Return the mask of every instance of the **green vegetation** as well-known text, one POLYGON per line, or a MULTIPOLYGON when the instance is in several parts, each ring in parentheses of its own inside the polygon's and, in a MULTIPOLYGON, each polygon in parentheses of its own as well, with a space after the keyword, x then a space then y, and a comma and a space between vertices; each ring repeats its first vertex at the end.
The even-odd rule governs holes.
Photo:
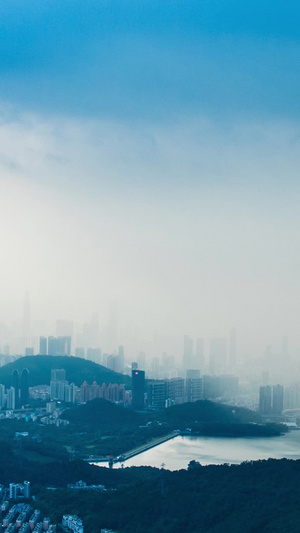
POLYGON ((150 442, 154 439, 162 437, 178 429, 200 435, 240 437, 245 436, 272 436, 277 435, 286 430, 285 426, 275 425, 269 426, 258 423, 260 419, 257 414, 243 409, 234 409, 207 401, 178 405, 159 413, 149 412, 137 413, 127 408, 114 404, 103 399, 96 399, 83 405, 69 405, 62 414, 61 418, 70 421, 66 426, 45 425, 30 421, 4 419, 0 420, 1 439, 12 442, 15 447, 19 446, 19 441, 14 441, 15 432, 29 432, 29 438, 23 438, 22 453, 23 458, 29 460, 35 458, 36 462, 43 463, 61 458, 78 458, 101 457, 110 455, 117 456, 150 442))
POLYGON ((88 533, 98 533, 102 526, 119 532, 152 533, 159 531, 174 533, 184 531, 188 533, 224 533, 284 532, 297 533, 300 529, 300 519, 298 514, 300 461, 274 460, 244 463, 240 465, 201 466, 197 461, 191 461, 188 470, 173 472, 147 467, 110 469, 89 464, 79 459, 80 454, 117 455, 177 428, 211 428, 215 433, 224 431, 239 432, 244 435, 252 428, 269 428, 260 424, 260 416, 244 409, 232 408, 206 401, 176 406, 160 413, 136 413, 101 399, 97 399, 82 406, 71 406, 62 414, 71 424, 63 427, 39 425, 31 421, 5 419, 0 421, 1 432, 0 449, 0 481, 7 486, 10 481, 18 482, 27 479, 31 482, 32 492, 36 497, 35 505, 54 522, 60 522, 64 513, 78 514, 83 520, 88 533), (74 492, 66 488, 68 483, 74 483, 82 479, 88 484, 104 484, 107 490, 103 492, 74 492), (29 433, 28 437, 14 437, 16 431, 29 433))
POLYGON ((120 532, 153 533, 160 531, 167 533, 222 533, 226 532, 235 533, 280 533, 284 532, 295 533, 300 530, 300 516, 298 512, 300 493, 299 477, 300 473, 300 461, 277 460, 270 460, 233 465, 206 466, 173 472, 147 468, 134 468, 111 471, 107 469, 99 469, 102 480, 110 478, 109 486, 114 485, 117 490, 100 493, 75 493, 70 490, 49 491, 43 490, 39 492, 36 504, 42 510, 58 521, 65 512, 76 513, 82 518, 89 533, 98 533, 101 526, 120 532))
POLYGON ((107 368, 82 358, 65 356, 45 356, 38 355, 32 356, 21 357, 14 362, 6 365, 0 368, 0 382, 9 388, 12 384, 12 374, 15 369, 22 372, 22 369, 27 368, 29 372, 29 386, 35 386, 39 385, 50 384, 51 373, 51 369, 61 368, 66 370, 66 378, 69 382, 79 386, 86 380, 90 385, 95 381, 100 385, 103 383, 115 383, 130 386, 131 382, 131 377, 111 371, 107 368))

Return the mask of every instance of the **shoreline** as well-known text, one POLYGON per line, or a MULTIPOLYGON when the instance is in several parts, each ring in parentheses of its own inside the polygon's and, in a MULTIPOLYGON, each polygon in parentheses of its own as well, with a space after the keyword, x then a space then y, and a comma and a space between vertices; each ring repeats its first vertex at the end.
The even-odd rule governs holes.
POLYGON ((180 430, 176 430, 164 436, 156 438, 143 445, 137 447, 127 452, 116 457, 105 456, 101 457, 96 457, 85 459, 83 460, 90 463, 90 464, 107 463, 111 462, 113 463, 122 463, 131 458, 159 445, 182 434, 180 430))

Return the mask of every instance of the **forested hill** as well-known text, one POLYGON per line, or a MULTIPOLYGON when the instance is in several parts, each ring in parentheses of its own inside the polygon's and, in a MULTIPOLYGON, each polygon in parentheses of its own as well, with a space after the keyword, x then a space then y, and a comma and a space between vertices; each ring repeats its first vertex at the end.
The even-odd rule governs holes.
POLYGON ((82 405, 74 405, 63 413, 62 418, 69 420, 74 426, 79 428, 88 427, 107 429, 113 427, 119 431, 128 429, 129 426, 133 426, 137 427, 139 424, 144 423, 148 418, 146 413, 137 413, 130 409, 125 408, 100 398, 97 398, 82 405))
POLYGON ((172 406, 164 411, 161 416, 162 420, 173 425, 177 423, 179 428, 182 427, 188 427, 196 422, 209 423, 209 422, 218 423, 258 423, 262 421, 259 413, 244 408, 229 406, 205 400, 195 402, 172 406))
POLYGON ((6 365, 0 368, 0 383, 8 387, 12 386, 12 374, 15 369, 21 372, 26 367, 29 372, 29 386, 35 386, 45 384, 50 384, 51 373, 51 369, 61 368, 66 370, 66 380, 79 386, 86 380, 91 385, 95 380, 98 384, 107 383, 114 383, 123 384, 129 386, 131 382, 130 377, 115 372, 95 363, 81 358, 68 356, 55 356, 37 355, 35 356, 29 356, 21 357, 14 362, 6 365))

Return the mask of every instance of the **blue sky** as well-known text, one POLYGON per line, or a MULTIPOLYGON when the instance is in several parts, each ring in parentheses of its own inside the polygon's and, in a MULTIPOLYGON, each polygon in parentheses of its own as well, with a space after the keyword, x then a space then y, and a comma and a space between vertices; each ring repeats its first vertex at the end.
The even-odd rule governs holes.
MULTIPOLYGON (((121 323, 139 327, 148 346, 154 330, 177 339, 171 346, 176 355, 180 355, 182 334, 203 337, 226 336, 231 327, 237 327, 242 353, 259 355, 270 342, 277 348, 286 333, 295 347, 299 343, 298 320, 300 310, 299 287, 299 173, 300 135, 299 2, 217 1, 54 1, 11 1, 0 4, 0 142, 1 210, 5 223, 0 231, 3 258, 0 321, 19 320, 24 292, 29 289, 34 315, 53 323, 56 318, 73 319, 79 323, 96 311, 104 325, 110 303, 118 302, 121 323)), ((49 329, 35 334, 56 333, 49 329)))
POLYGON ((186 1, 145 2, 129 1, 71 1, 27 2, 23 1, 1 2, 0 12, 1 26, 1 97, 33 110, 53 113, 84 114, 112 117, 147 119, 174 119, 174 115, 201 113, 215 117, 233 115, 299 117, 298 85, 299 81, 299 5, 295 2, 186 1))

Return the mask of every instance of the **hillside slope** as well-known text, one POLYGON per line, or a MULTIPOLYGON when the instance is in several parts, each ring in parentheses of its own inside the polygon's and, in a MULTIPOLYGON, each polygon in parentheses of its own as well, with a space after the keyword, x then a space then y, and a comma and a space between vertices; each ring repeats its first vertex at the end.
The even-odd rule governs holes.
POLYGON ((0 383, 8 387, 12 386, 12 374, 15 369, 21 372, 26 367, 29 372, 29 386, 35 386, 45 384, 50 384, 51 374, 51 369, 65 369, 66 373, 66 380, 75 383, 78 387, 86 380, 90 385, 95 380, 98 384, 107 383, 116 383, 130 386, 131 381, 130 377, 115 372, 95 363, 78 357, 60 356, 53 356, 37 355, 35 356, 29 356, 21 357, 14 362, 6 365, 0 368, 0 383))

